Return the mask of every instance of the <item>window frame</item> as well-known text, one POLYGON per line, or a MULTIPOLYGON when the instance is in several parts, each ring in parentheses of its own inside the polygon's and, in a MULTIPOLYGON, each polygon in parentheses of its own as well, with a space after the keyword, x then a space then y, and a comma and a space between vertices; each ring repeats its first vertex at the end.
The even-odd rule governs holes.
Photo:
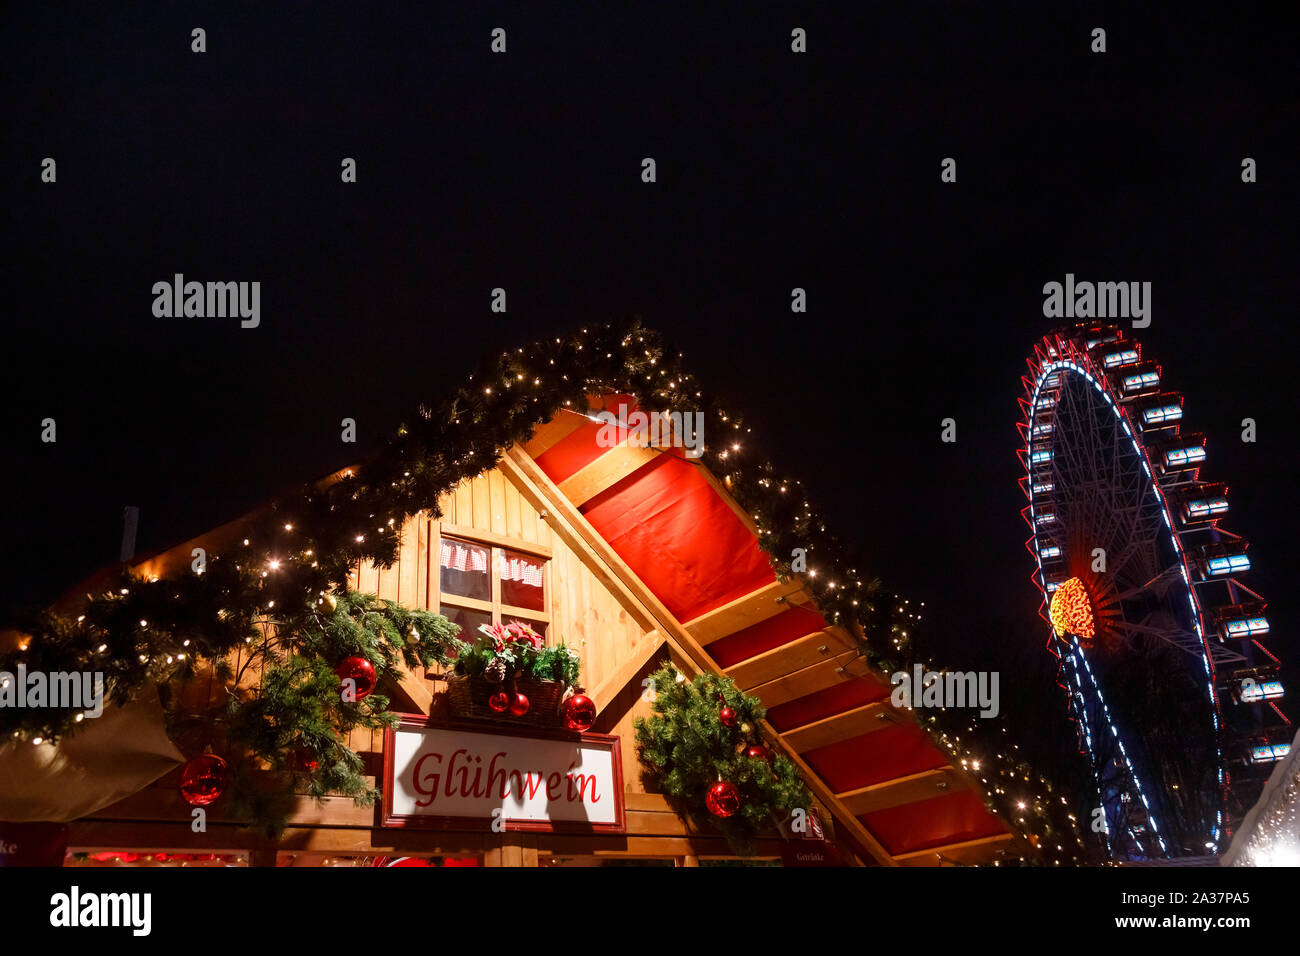
POLYGON ((546 624, 546 645, 552 644, 551 583, 552 554, 550 548, 477 529, 448 525, 436 525, 438 561, 430 560, 429 592, 437 597, 436 612, 445 615, 444 606, 448 606, 489 614, 493 624, 501 624, 505 617, 546 624), (441 585, 441 545, 444 538, 489 550, 489 601, 443 592, 441 585), (502 603, 501 560, 506 551, 517 552, 541 562, 543 567, 542 590, 543 609, 535 610, 502 603))

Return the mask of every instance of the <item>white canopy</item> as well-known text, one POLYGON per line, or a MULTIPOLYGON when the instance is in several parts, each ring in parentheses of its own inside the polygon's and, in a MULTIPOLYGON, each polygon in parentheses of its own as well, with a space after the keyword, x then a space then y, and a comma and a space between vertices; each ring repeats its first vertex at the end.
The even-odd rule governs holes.
POLYGON ((1257 803, 1248 813, 1220 864, 1226 866, 1300 866, 1300 730, 1290 745, 1289 754, 1277 763, 1257 803))

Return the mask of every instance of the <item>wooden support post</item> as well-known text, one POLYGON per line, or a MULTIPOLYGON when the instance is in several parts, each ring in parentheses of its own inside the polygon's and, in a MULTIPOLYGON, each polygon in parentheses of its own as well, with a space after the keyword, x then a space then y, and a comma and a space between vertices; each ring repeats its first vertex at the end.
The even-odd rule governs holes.
POLYGON ((533 834, 511 831, 506 831, 495 838, 495 845, 489 847, 484 854, 483 866, 518 867, 538 867, 537 837, 533 834))

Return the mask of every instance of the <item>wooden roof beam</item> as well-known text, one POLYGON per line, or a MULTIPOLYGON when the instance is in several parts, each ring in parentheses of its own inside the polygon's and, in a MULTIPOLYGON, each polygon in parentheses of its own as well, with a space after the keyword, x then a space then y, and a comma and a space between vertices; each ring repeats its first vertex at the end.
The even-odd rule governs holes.
POLYGON ((586 416, 563 408, 555 417, 535 429, 532 438, 523 446, 532 457, 538 457, 590 421, 586 416))
POLYGON ((409 712, 430 715, 433 696, 424 680, 419 679, 408 669, 403 668, 401 679, 392 682, 392 686, 396 693, 396 708, 390 705, 390 709, 405 710, 409 712))
POLYGON ((888 701, 880 701, 853 708, 784 733, 784 737, 791 747, 802 753, 845 740, 865 735, 899 724, 903 720, 888 701))
POLYGON ((620 694, 630 681, 634 679, 651 661, 666 643, 666 638, 655 630, 646 635, 647 641, 641 652, 631 656, 599 685, 587 693, 596 704, 598 716, 620 694))
POLYGON ((767 683, 833 657, 837 658, 848 650, 856 653, 856 644, 842 631, 837 633, 835 629, 825 629, 808 634, 795 640, 771 649, 727 668, 724 672, 736 681, 738 687, 745 690, 767 683))
POLYGON ((784 582, 775 581, 685 623, 685 627, 700 644, 706 645, 775 616, 792 606, 809 600, 809 595, 802 590, 802 582, 796 578, 791 578, 784 582))
POLYGON ((1000 845, 1013 841, 1016 835, 1008 833, 921 850, 899 855, 893 858, 899 866, 930 866, 961 862, 974 862, 989 859, 1001 849, 1000 845))
MULTIPOLYGON (((562 524, 582 538, 588 550, 609 568, 621 587, 632 594, 656 618, 658 630, 665 635, 671 649, 693 661, 700 670, 720 674, 720 669, 693 637, 568 500, 523 449, 516 445, 507 450, 498 464, 537 509, 553 512, 562 524)), ((764 735, 781 747, 803 777, 811 791, 830 811, 840 825, 883 866, 896 865, 883 844, 844 807, 821 779, 782 739, 765 719, 761 724, 764 735)))
POLYGON ((662 453, 655 448, 634 446, 625 442, 605 452, 558 484, 559 489, 575 507, 580 508, 586 503, 648 463, 662 453))
POLYGON ((746 692, 758 698, 769 709, 827 688, 841 682, 868 675, 872 670, 856 651, 847 651, 750 688, 746 692))
POLYGON ((951 767, 943 767, 914 774, 841 793, 840 798, 856 817, 891 808, 969 789, 969 781, 951 767))

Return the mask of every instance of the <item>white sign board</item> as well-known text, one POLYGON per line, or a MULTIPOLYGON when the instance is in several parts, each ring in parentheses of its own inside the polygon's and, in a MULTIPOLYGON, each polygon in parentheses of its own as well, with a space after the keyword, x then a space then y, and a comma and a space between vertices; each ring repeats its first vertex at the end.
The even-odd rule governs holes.
POLYGON ((624 832, 623 787, 619 738, 593 734, 547 734, 520 732, 499 733, 481 725, 430 723, 421 718, 405 718, 398 727, 385 733, 384 826, 473 828, 487 830, 553 830, 573 832, 624 832))

